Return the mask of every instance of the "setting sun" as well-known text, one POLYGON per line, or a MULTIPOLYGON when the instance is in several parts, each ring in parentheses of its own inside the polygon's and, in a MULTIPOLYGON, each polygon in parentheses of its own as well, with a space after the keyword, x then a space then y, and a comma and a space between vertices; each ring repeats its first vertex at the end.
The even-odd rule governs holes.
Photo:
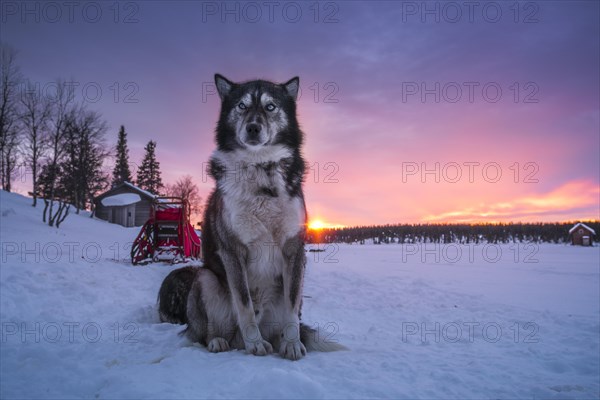
POLYGON ((327 226, 326 225, 323 221, 319 220, 314 220, 310 222, 309 221, 308 228, 311 230, 318 230, 323 229, 327 226))
POLYGON ((313 220, 308 222, 308 226, 307 224, 309 230, 319 230, 326 229, 341 228, 345 227, 344 225, 328 223, 320 219, 315 219, 313 220))

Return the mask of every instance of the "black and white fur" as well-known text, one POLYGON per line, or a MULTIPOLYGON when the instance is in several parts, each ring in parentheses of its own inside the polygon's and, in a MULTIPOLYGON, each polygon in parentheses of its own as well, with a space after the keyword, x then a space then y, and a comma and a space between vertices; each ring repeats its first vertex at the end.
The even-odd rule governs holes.
POLYGON ((300 323, 305 263, 304 241, 307 216, 302 188, 305 164, 300 151, 303 137, 296 118, 296 101, 300 80, 296 77, 283 84, 259 80, 236 84, 217 74, 215 81, 221 100, 221 110, 216 132, 217 149, 210 159, 210 173, 216 181, 216 187, 209 199, 203 222, 203 240, 204 268, 198 269, 187 299, 187 337, 206 345, 211 353, 243 348, 253 355, 266 355, 276 350, 285 359, 298 360, 309 350, 331 351, 342 349, 340 345, 319 340, 317 332, 300 323))
POLYGON ((188 296, 199 269, 198 267, 188 266, 171 271, 164 280, 159 291, 158 298, 158 309, 161 322, 166 322, 178 324, 187 324, 187 302, 188 296))

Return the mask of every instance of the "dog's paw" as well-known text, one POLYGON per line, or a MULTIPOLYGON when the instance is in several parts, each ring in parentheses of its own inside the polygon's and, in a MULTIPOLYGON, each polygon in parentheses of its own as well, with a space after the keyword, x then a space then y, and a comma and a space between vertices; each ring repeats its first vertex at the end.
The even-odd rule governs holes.
POLYGON ((294 361, 298 360, 305 356, 307 352, 305 346, 299 340, 293 342, 287 341, 283 341, 281 344, 279 353, 283 358, 288 359, 294 361))
POLYGON ((261 340, 246 343, 246 349, 247 353, 259 356, 263 356, 272 353, 273 351, 272 345, 266 340, 260 339, 261 340))
POLYGON ((216 337, 211 340, 208 344, 207 348, 209 352, 211 352, 215 353, 229 351, 230 349, 229 343, 225 339, 220 337, 216 337))

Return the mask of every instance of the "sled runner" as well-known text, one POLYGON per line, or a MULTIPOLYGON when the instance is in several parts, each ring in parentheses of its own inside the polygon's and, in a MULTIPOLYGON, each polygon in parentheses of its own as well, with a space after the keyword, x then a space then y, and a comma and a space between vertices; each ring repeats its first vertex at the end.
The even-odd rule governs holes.
POLYGON ((182 262, 190 258, 201 259, 201 241, 189 221, 189 210, 187 202, 180 198, 174 197, 157 197, 152 204, 151 215, 149 219, 142 227, 131 248, 131 257, 133 265, 162 261, 168 261, 173 263, 182 262))

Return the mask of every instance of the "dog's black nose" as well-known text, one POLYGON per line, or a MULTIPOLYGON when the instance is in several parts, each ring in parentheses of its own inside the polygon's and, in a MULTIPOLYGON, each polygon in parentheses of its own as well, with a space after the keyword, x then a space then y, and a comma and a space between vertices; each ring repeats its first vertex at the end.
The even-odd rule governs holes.
POLYGON ((245 142, 252 145, 256 145, 260 142, 260 138, 261 126, 255 123, 251 123, 246 126, 247 135, 246 138, 245 142))
POLYGON ((257 138, 260 133, 261 129, 261 126, 257 124, 252 123, 247 125, 246 130, 249 138, 257 138))

